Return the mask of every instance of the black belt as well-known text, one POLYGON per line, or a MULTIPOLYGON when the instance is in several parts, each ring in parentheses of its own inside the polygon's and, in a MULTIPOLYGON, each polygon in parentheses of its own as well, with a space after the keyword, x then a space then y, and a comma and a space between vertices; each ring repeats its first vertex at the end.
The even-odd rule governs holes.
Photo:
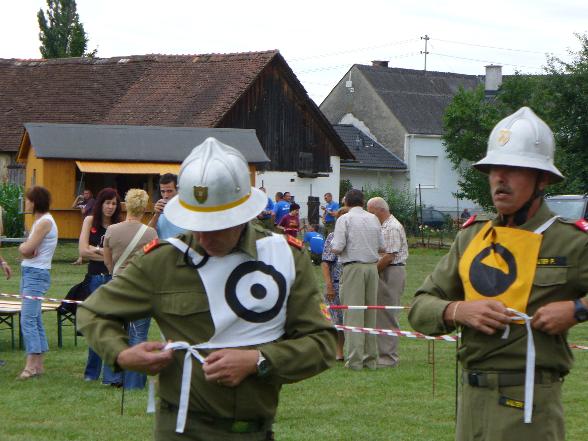
MULTIPOLYGON (((492 377, 497 378, 497 385, 500 387, 517 386, 525 385, 525 372, 487 372, 465 371, 462 374, 462 382, 471 386, 484 388, 488 387, 492 384, 496 384, 496 383, 488 380, 492 377)), ((547 384, 561 381, 562 375, 557 372, 545 370, 540 370, 535 372, 535 384, 547 384)))
MULTIPOLYGON (((342 266, 346 266, 352 264, 364 264, 367 262, 354 261, 350 261, 352 262, 348 262, 342 263, 342 266)), ((374 263, 376 263, 375 261, 374 263)))
MULTIPOLYGON (((188 416, 197 420, 203 423, 222 430, 233 433, 253 433, 267 431, 268 437, 271 432, 272 421, 260 418, 255 420, 241 420, 212 416, 208 414, 200 412, 188 410, 188 416)), ((177 413, 179 407, 160 398, 160 406, 166 409, 177 413)))
POLYGON ((393 264, 389 264, 389 266, 405 266, 405 263, 391 263, 393 264))

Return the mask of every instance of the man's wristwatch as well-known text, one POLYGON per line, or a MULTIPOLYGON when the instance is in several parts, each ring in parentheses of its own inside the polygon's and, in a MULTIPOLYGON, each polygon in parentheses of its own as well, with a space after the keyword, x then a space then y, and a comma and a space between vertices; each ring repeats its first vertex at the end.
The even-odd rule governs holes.
POLYGON ((269 363, 260 351, 259 350, 259 355, 257 363, 257 375, 258 377, 262 377, 266 376, 269 372, 269 367, 270 369, 269 363))
POLYGON ((574 302, 574 316, 575 320, 579 322, 583 322, 588 320, 588 309, 584 304, 581 299, 576 299, 574 302))

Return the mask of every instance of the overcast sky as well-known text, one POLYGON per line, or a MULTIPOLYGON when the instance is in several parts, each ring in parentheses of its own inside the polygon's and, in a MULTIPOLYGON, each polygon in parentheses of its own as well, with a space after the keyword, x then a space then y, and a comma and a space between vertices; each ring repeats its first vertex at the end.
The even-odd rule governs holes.
MULTIPOLYGON (((389 60, 389 66, 416 69, 424 69, 424 41, 421 37, 429 35, 427 70, 475 74, 483 74, 486 64, 502 64, 505 75, 517 71, 532 73, 540 72, 546 60, 546 52, 569 60, 568 49, 580 49, 574 34, 588 32, 588 0, 467 0, 387 0, 366 0, 362 1, 330 0, 267 1, 219 0, 77 0, 78 12, 90 39, 88 50, 97 48, 99 57, 147 54, 153 53, 174 54, 224 53, 278 49, 292 68, 312 98, 319 104, 353 64, 371 64, 371 60, 389 60)), ((46 0, 4 1, 0 31, 0 58, 40 58, 36 11, 46 8, 46 0)))

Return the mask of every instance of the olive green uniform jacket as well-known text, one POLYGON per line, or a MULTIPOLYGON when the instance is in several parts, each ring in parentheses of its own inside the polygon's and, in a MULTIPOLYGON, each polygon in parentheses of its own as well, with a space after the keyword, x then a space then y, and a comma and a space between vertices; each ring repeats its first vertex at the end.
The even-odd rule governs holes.
MULTIPOLYGON (((588 234, 578 229, 572 221, 558 219, 543 234, 535 276, 526 312, 530 317, 542 306, 552 302, 577 299, 588 294, 588 234)), ((479 220, 459 233, 447 255, 443 257, 433 272, 418 289, 409 314, 409 321, 414 329, 429 335, 439 335, 452 331, 453 327, 446 324, 443 319, 444 310, 450 302, 464 300, 464 291, 458 268, 459 261, 469 244, 487 221, 479 220)), ((465 369, 486 371, 525 370, 526 344, 527 340, 525 325, 512 325, 509 339, 501 339, 501 333, 487 335, 465 326, 462 331, 462 342, 458 356, 465 369)), ((571 368, 573 357, 567 343, 567 333, 553 336, 533 329, 536 352, 536 368, 551 370, 566 375, 571 368)), ((532 232, 554 215, 543 202, 537 213, 519 228, 532 232)), ((497 218, 492 223, 498 225, 497 218)))
MULTIPOLYGON (((214 327, 205 290, 197 271, 186 264, 182 253, 166 241, 154 249, 133 259, 123 273, 91 295, 78 309, 78 325, 90 344, 106 363, 117 368, 116 359, 119 353, 128 347, 128 336, 121 324, 147 316, 154 317, 166 339, 194 344, 206 342, 213 336, 214 327)), ((296 275, 287 303, 285 333, 281 340, 258 346, 271 365, 268 375, 263 377, 248 376, 239 386, 232 388, 205 381, 200 363, 194 359, 190 395, 189 410, 217 417, 244 420, 260 418, 272 419, 276 411, 281 384, 295 382, 319 373, 332 365, 335 359, 336 330, 320 311, 320 295, 308 255, 302 250, 290 247, 294 256, 296 275)), ((173 362, 159 373, 159 396, 173 405, 178 405, 185 351, 175 351, 173 362)), ((236 248, 256 258, 257 254, 255 242, 271 233, 249 222, 236 248)), ((182 235, 181 239, 203 255, 203 251, 198 245, 192 235, 182 235)), ((224 287, 219 287, 219 294, 224 295, 224 287)), ((201 350, 205 357, 210 351, 201 350)))

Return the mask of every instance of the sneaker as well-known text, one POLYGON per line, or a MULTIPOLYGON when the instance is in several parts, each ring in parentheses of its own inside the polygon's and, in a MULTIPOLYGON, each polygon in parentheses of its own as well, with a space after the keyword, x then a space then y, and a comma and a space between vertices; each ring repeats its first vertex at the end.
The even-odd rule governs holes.
POLYGON ((2 360, 0 360, 0 367, 2 367, 6 365, 6 361, 2 360))

